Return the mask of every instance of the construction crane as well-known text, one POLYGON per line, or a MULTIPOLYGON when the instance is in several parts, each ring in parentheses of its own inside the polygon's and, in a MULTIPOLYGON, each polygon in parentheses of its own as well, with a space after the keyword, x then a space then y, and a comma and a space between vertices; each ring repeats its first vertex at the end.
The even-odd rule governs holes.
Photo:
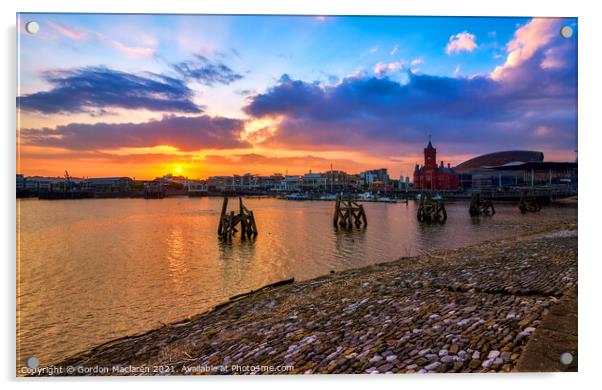
POLYGON ((69 191, 71 188, 71 178, 67 170, 65 170, 65 174, 64 176, 66 180, 66 191, 69 191))

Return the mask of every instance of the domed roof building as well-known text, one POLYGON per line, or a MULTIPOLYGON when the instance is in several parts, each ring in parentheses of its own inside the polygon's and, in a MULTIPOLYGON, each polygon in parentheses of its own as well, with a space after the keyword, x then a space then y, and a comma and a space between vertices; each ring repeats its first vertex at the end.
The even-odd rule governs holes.
POLYGON ((542 162, 544 159, 544 153, 537 151, 532 151, 517 150, 513 151, 503 151, 486 154, 475 157, 460 164, 454 168, 459 173, 467 173, 476 168, 489 167, 497 167, 515 163, 538 162, 542 162))

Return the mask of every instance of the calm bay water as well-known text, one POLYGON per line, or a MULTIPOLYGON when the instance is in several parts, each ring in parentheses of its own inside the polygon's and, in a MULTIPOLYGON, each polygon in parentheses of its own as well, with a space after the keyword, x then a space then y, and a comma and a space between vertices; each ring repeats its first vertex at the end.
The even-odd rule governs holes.
POLYGON ((254 240, 241 241, 237 236, 228 245, 219 241, 216 234, 222 198, 190 198, 181 197, 156 200, 132 199, 97 199, 42 201, 35 199, 17 200, 18 241, 17 342, 18 364, 28 356, 37 356, 42 366, 111 339, 147 330, 203 311, 233 295, 287 278, 307 279, 334 271, 367 265, 416 254, 423 250, 454 248, 529 230, 543 221, 576 221, 577 210, 573 208, 544 208, 541 213, 521 215, 514 204, 496 204, 497 215, 473 221, 469 216, 466 202, 447 203, 448 221, 444 224, 424 225, 416 222, 416 203, 402 204, 366 203, 368 228, 351 232, 336 231, 332 226, 333 202, 301 202, 271 199, 247 199, 244 204, 255 213, 260 235, 254 240))

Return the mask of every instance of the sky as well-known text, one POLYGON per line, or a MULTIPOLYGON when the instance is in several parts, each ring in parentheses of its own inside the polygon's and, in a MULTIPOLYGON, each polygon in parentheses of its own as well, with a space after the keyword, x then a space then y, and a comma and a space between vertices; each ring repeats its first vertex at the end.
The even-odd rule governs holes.
POLYGON ((73 177, 127 176, 146 180, 172 172, 192 178, 237 174, 299 174, 336 169, 352 173, 384 167, 392 177, 411 176, 416 163, 423 163, 423 150, 430 136, 440 159, 453 166, 477 155, 504 150, 538 150, 550 161, 574 161, 577 140, 577 19, 542 18, 275 16, 37 14, 18 14, 17 171, 26 175, 61 176, 66 169, 73 177), (24 26, 33 20, 41 27, 35 35, 27 33, 24 26), (574 36, 565 39, 559 32, 563 26, 571 26, 574 36))

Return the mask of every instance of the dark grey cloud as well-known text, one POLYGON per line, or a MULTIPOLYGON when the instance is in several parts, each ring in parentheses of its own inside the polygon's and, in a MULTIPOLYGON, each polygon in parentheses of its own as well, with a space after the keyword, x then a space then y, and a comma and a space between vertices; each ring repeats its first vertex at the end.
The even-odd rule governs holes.
POLYGON ((217 84, 229 84, 243 78, 243 76, 235 72, 228 66, 221 62, 209 59, 202 55, 196 55, 193 60, 184 61, 176 64, 173 64, 172 67, 178 74, 187 79, 191 79, 205 85, 211 86, 217 84))
POLYGON ((165 116, 161 119, 140 123, 119 123, 115 124, 107 123, 85 124, 74 123, 54 128, 32 129, 22 129, 21 138, 26 144, 53 147, 58 147, 73 150, 95 150, 112 149, 124 147, 151 147, 161 145, 169 145, 184 151, 192 151, 206 148, 219 149, 246 147, 250 145, 240 139, 240 134, 244 127, 244 123, 240 120, 221 117, 213 117, 205 115, 192 117, 176 116, 165 116))
POLYGON ((192 101, 193 93, 183 80, 160 74, 147 72, 140 74, 135 74, 115 70, 105 67, 87 67, 65 70, 55 70, 42 72, 42 77, 52 86, 51 90, 38 92, 18 97, 17 104, 24 111, 35 111, 47 114, 88 112, 93 113, 112 108, 143 109, 154 111, 162 111, 192 113, 199 113, 204 111, 192 101))

